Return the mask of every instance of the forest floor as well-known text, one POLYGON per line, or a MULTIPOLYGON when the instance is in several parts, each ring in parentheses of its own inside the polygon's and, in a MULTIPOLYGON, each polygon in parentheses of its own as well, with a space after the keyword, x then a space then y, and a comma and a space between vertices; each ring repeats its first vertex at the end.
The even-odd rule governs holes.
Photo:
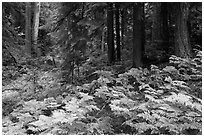
POLYGON ((91 72, 80 76, 76 74, 71 83, 64 81, 64 74, 59 68, 36 69, 26 66, 20 68, 13 66, 3 66, 2 109, 3 113, 2 126, 2 131, 4 135, 46 135, 50 134, 55 135, 97 135, 106 134, 110 135, 119 134, 137 134, 150 135, 165 134, 169 135, 192 134, 202 134, 202 64, 201 60, 202 56, 201 52, 198 52, 196 57, 190 60, 181 58, 171 55, 169 64, 161 68, 151 64, 150 69, 145 68, 135 69, 137 68, 124 69, 123 65, 105 66, 100 69, 90 65, 86 69, 83 65, 79 70, 85 69, 91 72))

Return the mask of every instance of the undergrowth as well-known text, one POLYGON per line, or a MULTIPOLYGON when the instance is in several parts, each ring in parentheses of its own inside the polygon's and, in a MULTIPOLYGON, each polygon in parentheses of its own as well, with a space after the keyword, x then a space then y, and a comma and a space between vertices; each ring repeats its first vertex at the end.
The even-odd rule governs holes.
MULTIPOLYGON (((5 90, 3 93, 3 134, 25 134, 46 135, 50 134, 55 135, 81 135, 124 134, 156 135, 165 134, 169 135, 192 134, 202 134, 202 88, 201 90, 202 72, 201 51, 198 51, 196 56, 193 60, 180 58, 175 56, 171 56, 169 65, 163 68, 152 65, 150 69, 134 68, 130 69, 124 73, 119 74, 111 71, 99 70, 93 72, 92 74, 97 76, 91 82, 76 86, 69 84, 64 84, 60 83, 60 70, 46 71, 38 73, 36 93, 29 93, 32 88, 27 85, 32 85, 25 81, 29 79, 30 75, 22 76, 21 79, 12 83, 14 87, 18 86, 21 90, 17 91, 5 90), (13 106, 8 111, 9 106, 13 106), (26 98, 30 95, 30 99, 26 98)), ((9 88, 5 86, 4 89, 9 88)))

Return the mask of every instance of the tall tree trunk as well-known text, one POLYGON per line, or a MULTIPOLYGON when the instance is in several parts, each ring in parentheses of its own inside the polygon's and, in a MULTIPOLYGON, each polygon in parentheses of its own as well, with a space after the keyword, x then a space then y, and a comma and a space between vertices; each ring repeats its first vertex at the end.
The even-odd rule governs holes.
POLYGON ((36 56, 40 56, 40 52, 37 45, 38 36, 39 24, 40 10, 40 2, 34 2, 34 14, 33 29, 33 47, 34 45, 35 53, 38 55, 36 56))
POLYGON ((133 51, 132 55, 133 59, 133 67, 141 67, 142 65, 142 60, 143 52, 142 52, 144 45, 144 37, 143 39, 144 33, 144 28, 143 23, 144 25, 144 19, 142 14, 144 13, 144 8, 143 3, 141 3, 137 2, 139 3, 134 3, 133 8, 133 51))
POLYGON ((112 3, 108 3, 107 14, 107 36, 108 52, 108 60, 110 64, 113 64, 115 61, 115 56, 114 41, 114 25, 113 18, 114 20, 113 15, 113 5, 112 3))
POLYGON ((190 6, 186 3, 182 2, 183 3, 175 3, 175 53, 176 55, 181 57, 188 58, 192 56, 192 50, 189 41, 188 27, 187 24, 189 11, 188 6, 190 6))
POLYGON ((141 12, 142 16, 141 14, 143 20, 141 21, 143 21, 142 26, 141 30, 142 28, 142 51, 141 49, 142 55, 142 61, 144 56, 145 50, 145 16, 144 3, 141 4, 142 8, 141 6, 142 10, 142 14, 141 12))
POLYGON ((163 50, 165 50, 167 54, 168 52, 169 35, 168 24, 168 12, 167 3, 163 2, 161 3, 155 2, 153 8, 153 18, 152 35, 152 41, 157 48, 163 50))
POLYGON ((172 2, 168 3, 167 2, 168 17, 168 28, 169 32, 168 36, 169 34, 168 40, 169 38, 169 43, 168 45, 169 47, 168 51, 170 55, 175 54, 175 50, 174 52, 175 48, 174 49, 175 41, 175 19, 174 15, 175 17, 174 13, 175 15, 174 8, 174 3, 172 2))
POLYGON ((169 21, 168 8, 168 3, 164 2, 162 2, 161 5, 161 19, 162 25, 160 26, 162 26, 161 30, 162 28, 161 32, 162 36, 161 35, 162 40, 162 44, 163 48, 166 52, 167 53, 169 53, 169 44, 170 46, 169 41, 169 26, 168 19, 169 21))
POLYGON ((120 22, 119 9, 119 5, 117 2, 115 5, 116 8, 115 15, 116 31, 116 44, 117 58, 118 61, 121 61, 121 57, 120 44, 120 22))
POLYGON ((152 43, 157 44, 160 42, 161 38, 161 4, 160 2, 157 2, 153 3, 153 14, 152 18, 153 17, 152 32, 152 43))
POLYGON ((105 29, 103 27, 102 31, 101 40, 101 48, 102 54, 105 50, 105 29))
POLYGON ((31 56, 31 50, 32 46, 31 43, 32 45, 31 40, 32 40, 31 35, 31 4, 30 2, 26 2, 26 6, 25 17, 26 22, 25 25, 25 43, 26 53, 27 53, 30 58, 31 56))
POLYGON ((121 43, 124 48, 124 41, 125 31, 125 27, 126 19, 125 21, 127 13, 126 10, 128 9, 125 8, 121 10, 121 43))

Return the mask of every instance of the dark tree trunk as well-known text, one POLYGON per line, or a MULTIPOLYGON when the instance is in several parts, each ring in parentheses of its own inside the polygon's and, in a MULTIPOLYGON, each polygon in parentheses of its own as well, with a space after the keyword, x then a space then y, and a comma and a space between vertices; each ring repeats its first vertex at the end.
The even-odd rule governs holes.
POLYGON ((153 14, 152 18, 153 17, 152 32, 152 43, 156 44, 160 42, 161 38, 161 3, 156 2, 154 3, 153 4, 153 14))
POLYGON ((169 43, 169 35, 168 18, 168 10, 167 3, 163 2, 161 3, 154 3, 153 10, 153 19, 152 36, 152 41, 159 49, 164 50, 168 53, 169 43))
POLYGON ((124 41, 125 29, 125 25, 126 19, 125 21, 126 17, 126 10, 125 7, 122 11, 121 9, 121 43, 124 48, 124 41))
POLYGON ((103 27, 102 31, 101 40, 101 52, 104 52, 105 50, 105 29, 103 27))
POLYGON ((113 5, 112 3, 108 3, 107 14, 107 37, 108 53, 108 60, 110 64, 113 64, 115 61, 115 56, 114 41, 114 25, 113 18, 114 20, 113 15, 113 5))
POLYGON ((162 33, 163 48, 166 52, 167 53, 169 54, 169 25, 168 21, 169 17, 168 12, 168 3, 164 2, 162 2, 161 5, 161 9, 162 25, 162 31, 161 35, 162 33))
POLYGON ((176 55, 181 57, 188 58, 192 56, 192 50, 189 41, 188 25, 187 24, 189 13, 189 8, 187 3, 181 2, 183 3, 175 3, 175 21, 175 53, 176 55))
POLYGON ((144 8, 143 3, 141 3, 137 2, 139 3, 134 3, 133 8, 133 51, 132 55, 133 59, 133 67, 141 67, 142 65, 142 59, 143 53, 142 51, 144 47, 144 25, 143 27, 144 21, 143 15, 144 11, 144 8))
POLYGON ((26 23, 25 28, 25 45, 26 51, 29 57, 30 56, 31 58, 31 50, 32 46, 31 43, 32 45, 31 40, 32 40, 31 33, 31 4, 30 2, 26 2, 26 6, 25 17, 26 22, 25 25, 26 23))
POLYGON ((168 48, 170 56, 171 55, 175 53, 174 51, 175 39, 175 34, 174 36, 175 32, 175 19, 174 15, 175 17, 174 13, 175 15, 174 10, 174 3, 167 3, 168 17, 168 29, 169 33, 168 36, 169 34, 168 40, 169 38, 169 45, 168 43, 169 48, 168 48))
POLYGON ((117 55, 116 53, 117 57, 117 60, 120 61, 121 59, 120 43, 120 25, 119 10, 119 4, 117 3, 115 4, 116 10, 115 15, 116 29, 116 47, 117 55))
POLYGON ((142 28, 142 51, 141 49, 142 55, 142 61, 144 56, 145 50, 145 16, 144 3, 141 4, 142 7, 142 11, 141 15, 143 20, 141 21, 143 21, 142 26, 141 30, 142 28))

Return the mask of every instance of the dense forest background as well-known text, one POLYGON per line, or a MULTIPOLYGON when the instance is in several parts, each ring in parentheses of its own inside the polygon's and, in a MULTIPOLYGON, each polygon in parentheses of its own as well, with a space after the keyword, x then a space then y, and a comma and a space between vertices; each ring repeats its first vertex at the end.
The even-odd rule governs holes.
POLYGON ((113 134, 173 134, 202 134, 202 10, 202 3, 196 2, 154 2, 102 2, 96 3, 90 2, 2 2, 2 118, 3 134, 55 134, 59 135, 76 134, 90 135, 113 134))

